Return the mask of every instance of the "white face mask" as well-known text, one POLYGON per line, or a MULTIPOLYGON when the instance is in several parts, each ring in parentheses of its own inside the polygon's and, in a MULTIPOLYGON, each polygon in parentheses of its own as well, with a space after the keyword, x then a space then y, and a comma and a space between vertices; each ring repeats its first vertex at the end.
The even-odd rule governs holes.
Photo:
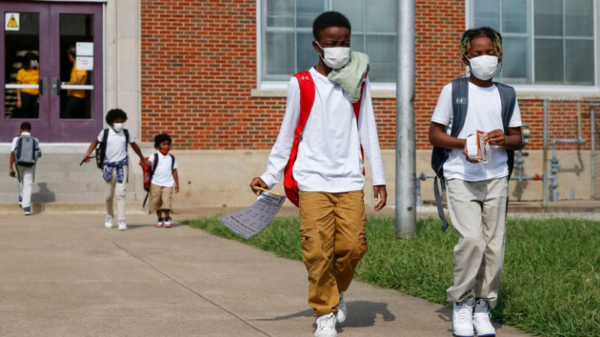
POLYGON ((333 69, 339 69, 346 65, 350 58, 350 47, 331 47, 325 48, 321 47, 319 43, 316 42, 319 47, 324 51, 324 57, 322 58, 325 64, 329 67, 333 69))
POLYGON ((30 63, 30 65, 32 68, 36 68, 38 65, 38 61, 34 60, 33 59, 30 63))
POLYGON ((113 123, 113 128, 115 132, 119 133, 124 128, 124 124, 122 123, 115 123, 114 125, 113 123))
POLYGON ((479 79, 484 80, 490 80, 494 75, 497 69, 498 63, 498 56, 483 55, 469 59, 471 71, 474 76, 479 79))

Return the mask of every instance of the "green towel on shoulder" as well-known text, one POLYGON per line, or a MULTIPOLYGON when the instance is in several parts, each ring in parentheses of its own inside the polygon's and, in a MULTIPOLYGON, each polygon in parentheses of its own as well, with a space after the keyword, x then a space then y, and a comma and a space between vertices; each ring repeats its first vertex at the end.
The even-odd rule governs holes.
POLYGON ((340 85, 349 97, 352 103, 357 102, 360 98, 361 94, 360 89, 365 76, 369 70, 369 56, 363 53, 353 51, 347 64, 343 67, 339 69, 335 69, 327 76, 330 80, 340 85))

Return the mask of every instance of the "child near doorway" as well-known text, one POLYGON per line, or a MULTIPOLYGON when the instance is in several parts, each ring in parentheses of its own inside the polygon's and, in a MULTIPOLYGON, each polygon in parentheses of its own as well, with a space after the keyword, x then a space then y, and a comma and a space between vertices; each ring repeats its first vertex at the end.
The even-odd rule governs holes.
POLYGON ((39 141, 31 135, 32 128, 30 122, 23 122, 20 127, 20 136, 14 138, 12 142, 10 157, 10 161, 9 175, 18 179, 19 202, 23 208, 25 217, 31 215, 31 203, 32 191, 35 173, 35 165, 37 161, 42 155, 39 146, 39 141))
MULTIPOLYGON (((522 145, 520 112, 514 88, 492 81, 493 77, 503 59, 502 36, 488 26, 466 31, 460 40, 460 56, 462 61, 470 70, 470 76, 454 80, 443 88, 432 118, 429 133, 429 141, 435 146, 432 158, 432 166, 447 189, 448 207, 453 226, 458 233, 460 239, 454 250, 454 285, 447 290, 447 300, 453 303, 453 333, 458 336, 495 336, 495 330, 490 321, 490 312, 497 302, 500 281, 503 269, 508 187, 514 158, 513 151, 520 149, 522 145), (469 154, 466 137, 485 131, 484 141, 489 145, 487 163, 483 164, 469 154)), ((439 215, 445 221, 443 212, 439 215)))
POLYGON ((177 167, 177 162, 172 154, 168 154, 171 149, 172 141, 171 137, 167 134, 160 134, 154 137, 154 146, 157 151, 148 160, 152 165, 152 174, 150 190, 150 203, 151 211, 156 212, 158 218, 156 226, 159 227, 170 228, 172 224, 171 214, 173 193, 179 193, 179 181, 177 167))
POLYGON ((135 142, 135 137, 124 128, 124 124, 127 120, 127 115, 122 109, 113 109, 108 112, 106 116, 106 122, 109 127, 99 133, 98 137, 92 142, 84 156, 84 161, 89 162, 90 156, 99 144, 101 149, 100 160, 103 173, 103 178, 106 183, 105 191, 107 215, 105 222, 105 228, 112 228, 114 215, 113 208, 113 202, 116 193, 118 216, 118 229, 122 231, 127 230, 126 219, 126 191, 129 175, 128 164, 129 166, 128 145, 130 144, 135 153, 138 155, 141 161, 147 164, 139 147, 135 142))
POLYGON ((351 284, 357 264, 368 249, 365 233, 366 215, 364 199, 364 162, 361 152, 362 148, 372 167, 375 203, 375 210, 381 210, 386 204, 387 195, 384 172, 369 84, 366 74, 369 68, 367 55, 350 51, 351 27, 349 20, 339 12, 325 12, 316 18, 313 24, 313 48, 320 61, 311 69, 297 74, 290 80, 287 93, 287 106, 279 135, 268 160, 267 171, 261 176, 253 179, 250 186, 257 195, 261 193, 256 187, 269 189, 279 181, 284 171, 293 168, 293 177, 297 182, 300 197, 289 200, 300 203, 301 227, 300 235, 303 248, 303 260, 309 275, 308 301, 316 318, 315 337, 337 337, 336 324, 344 322, 347 316, 344 294, 351 284), (310 117, 302 119, 306 112, 310 117))

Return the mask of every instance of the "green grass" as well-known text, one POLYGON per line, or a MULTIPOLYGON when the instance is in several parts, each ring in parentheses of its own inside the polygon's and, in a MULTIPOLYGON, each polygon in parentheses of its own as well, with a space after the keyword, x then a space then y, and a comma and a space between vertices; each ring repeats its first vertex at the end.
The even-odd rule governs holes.
MULTIPOLYGON (((565 219, 546 220, 512 220, 508 221, 504 276, 501 285, 499 302, 493 313, 495 321, 517 327, 524 331, 548 337, 600 336, 600 222, 565 219)), ((452 284, 453 266, 453 248, 457 241, 457 234, 453 231, 441 232, 439 220, 419 220, 418 226, 419 234, 415 239, 394 240, 394 220, 390 218, 370 218, 368 224, 369 251, 362 260, 357 271, 357 279, 376 285, 395 289, 433 302, 445 304, 445 290, 452 284)), ((291 259, 301 260, 301 248, 298 238, 299 218, 278 218, 261 233, 249 240, 243 240, 218 222, 217 218, 207 218, 188 222, 191 226, 202 229, 212 234, 246 243, 291 259)))

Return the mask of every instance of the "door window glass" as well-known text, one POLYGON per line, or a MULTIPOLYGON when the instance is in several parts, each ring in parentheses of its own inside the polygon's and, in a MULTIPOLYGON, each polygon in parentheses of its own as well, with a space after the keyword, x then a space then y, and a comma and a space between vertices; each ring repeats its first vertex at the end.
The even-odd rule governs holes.
POLYGON ((93 30, 93 15, 71 14, 60 14, 60 50, 61 100, 60 115, 61 119, 91 119, 93 115, 93 78, 94 74, 93 67, 94 63, 93 46, 94 39, 93 30))
POLYGON ((13 30, 4 30, 5 38, 5 76, 4 119, 39 119, 39 82, 40 78, 39 45, 39 13, 6 13, 5 19, 10 21, 4 24, 13 30))

